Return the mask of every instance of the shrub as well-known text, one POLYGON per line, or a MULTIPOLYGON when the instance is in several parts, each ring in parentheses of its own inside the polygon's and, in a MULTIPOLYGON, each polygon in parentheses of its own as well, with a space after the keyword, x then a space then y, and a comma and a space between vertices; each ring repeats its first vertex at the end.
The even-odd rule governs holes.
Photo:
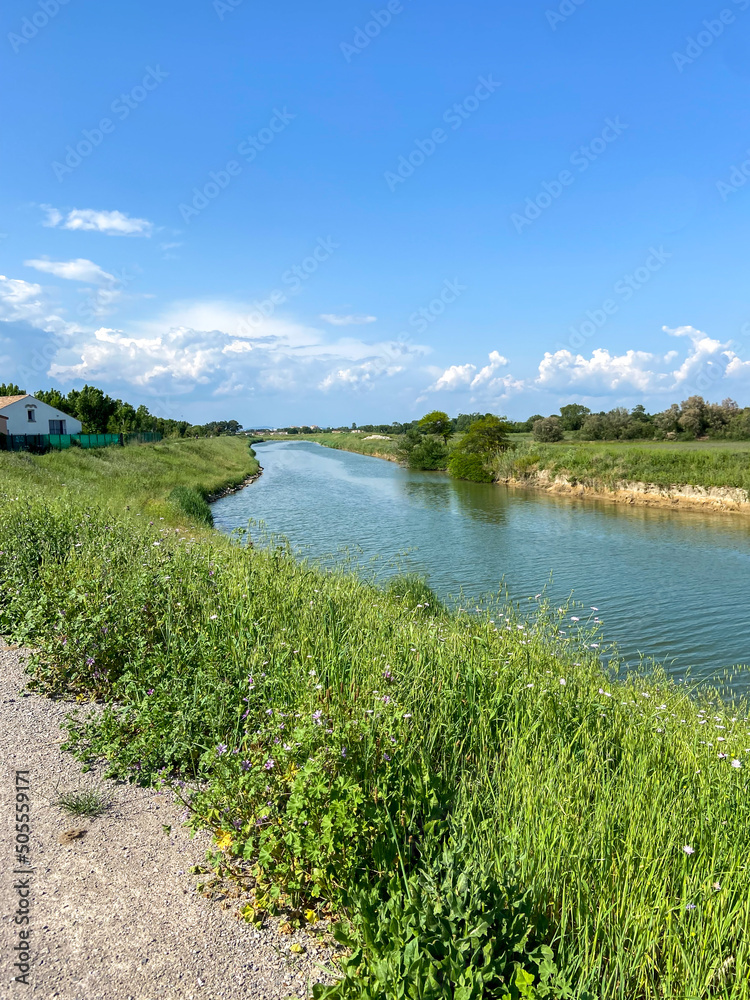
POLYGON ((410 469, 417 471, 444 471, 447 466, 449 451, 441 440, 430 437, 424 437, 415 447, 410 450, 407 461, 410 469))
POLYGON ((171 505, 183 512, 193 521, 213 527, 213 517, 211 509, 202 491, 197 488, 182 486, 176 486, 169 495, 168 501, 171 505))
POLYGON ((533 436, 536 441, 547 443, 561 441, 564 437, 563 427, 558 418, 554 417, 547 417, 535 422, 533 426, 533 436))
POLYGON ((448 464, 448 471, 452 478, 480 483, 489 483, 493 481, 492 476, 486 467, 481 455, 474 453, 467 453, 460 449, 456 449, 451 455, 448 464))

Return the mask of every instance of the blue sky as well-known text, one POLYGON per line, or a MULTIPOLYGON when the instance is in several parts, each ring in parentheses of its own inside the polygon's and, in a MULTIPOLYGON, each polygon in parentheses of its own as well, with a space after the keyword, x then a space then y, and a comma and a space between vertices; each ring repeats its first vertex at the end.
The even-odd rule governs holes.
POLYGON ((81 0, 23 0, 2 14, 4 149, 0 220, 0 381, 14 379, 27 389, 93 383, 162 414, 196 420, 234 417, 248 425, 406 420, 436 406, 452 413, 478 409, 522 417, 577 399, 597 410, 640 402, 660 409, 693 393, 750 404, 750 302, 747 295, 750 152, 750 0, 654 5, 643 1, 419 2, 261 4, 256 0, 133 0, 125 6, 81 0))

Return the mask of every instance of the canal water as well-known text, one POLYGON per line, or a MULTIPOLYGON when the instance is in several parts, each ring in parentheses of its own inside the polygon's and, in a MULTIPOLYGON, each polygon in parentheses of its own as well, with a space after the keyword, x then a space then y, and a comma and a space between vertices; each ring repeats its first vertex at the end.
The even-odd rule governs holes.
POLYGON ((616 643, 621 656, 632 666, 652 657, 674 675, 717 679, 737 693, 750 691, 750 623, 750 519, 621 505, 455 481, 444 474, 411 472, 388 461, 327 449, 309 442, 274 442, 254 446, 265 472, 255 484, 213 505, 216 527, 227 532, 250 525, 250 535, 257 542, 263 531, 286 537, 296 553, 328 564, 349 560, 364 573, 381 579, 399 572, 418 572, 442 598, 470 609, 483 598, 503 592, 524 611, 532 607, 540 591, 559 604, 571 598, 585 609, 569 613, 601 618, 605 641, 616 643))

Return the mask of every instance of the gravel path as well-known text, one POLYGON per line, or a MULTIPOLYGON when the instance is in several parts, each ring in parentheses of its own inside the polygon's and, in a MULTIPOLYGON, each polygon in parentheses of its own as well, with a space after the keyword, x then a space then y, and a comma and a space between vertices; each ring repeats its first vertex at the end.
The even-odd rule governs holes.
POLYGON ((181 824, 180 811, 168 795, 111 781, 105 782, 113 802, 108 811, 94 819, 71 817, 54 804, 58 792, 100 785, 101 771, 81 774, 78 762, 58 749, 66 736, 59 726, 71 708, 70 703, 46 699, 24 691, 26 680, 19 652, 3 647, 0 640, 0 845, 2 852, 0 899, 0 996, 54 998, 61 1000, 179 1000, 305 997, 311 984, 326 979, 315 962, 327 965, 332 951, 310 933, 281 934, 275 924, 261 931, 235 918, 236 901, 210 901, 196 892, 197 877, 188 874, 191 865, 202 863, 210 836, 204 832, 191 839, 181 824), (31 804, 30 835, 31 880, 30 913, 31 967, 28 986, 14 980, 19 938, 14 916, 25 875, 14 875, 14 801, 17 770, 29 770, 31 804), (87 830, 84 835, 61 844, 61 835, 76 828, 87 830), (305 946, 305 954, 293 955, 289 947, 296 942, 305 946), (162 827, 172 824, 169 836, 162 827))

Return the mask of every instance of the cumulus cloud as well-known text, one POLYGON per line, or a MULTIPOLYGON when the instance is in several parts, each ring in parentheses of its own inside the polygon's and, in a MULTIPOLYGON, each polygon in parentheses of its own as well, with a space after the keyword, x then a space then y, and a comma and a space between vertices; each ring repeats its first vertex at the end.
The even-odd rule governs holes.
POLYGON ((404 366, 400 365, 390 364, 382 358, 374 361, 368 361, 363 364, 343 369, 338 369, 329 373, 319 384, 319 388, 325 391, 329 390, 337 386, 358 389, 371 388, 380 376, 391 377, 404 371, 404 366))
POLYGON ((45 258, 25 260, 25 265, 45 273, 49 273, 58 278, 93 284, 115 284, 117 280, 114 275, 108 273, 92 261, 81 258, 68 261, 53 261, 45 258))
POLYGON ((45 299, 42 287, 38 284, 10 278, 0 275, 0 322, 25 322, 38 329, 48 332, 65 334, 77 328, 54 313, 45 299))
POLYGON ((377 321, 377 317, 369 315, 349 315, 327 314, 321 314, 320 318, 331 325, 338 326, 360 325, 369 324, 377 321))
POLYGON ((123 236, 136 236, 151 237, 154 227, 153 223, 145 219, 131 217, 119 211, 105 211, 90 209, 72 209, 65 214, 58 209, 44 205, 47 217, 43 224, 48 227, 77 231, 94 231, 108 235, 123 236))
POLYGON ((454 365, 444 370, 428 390, 433 392, 446 391, 453 391, 469 388, 473 390, 478 390, 482 389, 492 391, 502 387, 509 377, 502 379, 495 378, 495 374, 499 369, 508 365, 508 360, 496 351, 492 351, 489 356, 489 363, 477 372, 477 368, 474 364, 454 365))
POLYGON ((542 389, 563 390, 570 389, 590 394, 636 389, 642 392, 653 388, 658 375, 651 369, 656 357, 649 353, 631 350, 622 355, 611 355, 608 350, 601 348, 593 351, 590 359, 565 349, 552 353, 546 352, 539 366, 539 374, 535 384, 542 389))
POLYGON ((594 350, 590 357, 564 350, 545 354, 539 366, 539 372, 534 384, 537 388, 561 391, 574 391, 592 396, 605 396, 611 393, 644 395, 660 393, 702 393, 723 378, 743 377, 750 373, 750 363, 742 361, 732 341, 724 342, 690 326, 674 328, 662 327, 672 337, 685 338, 689 343, 682 361, 675 366, 681 353, 673 349, 663 354, 632 350, 619 355, 602 348, 594 350))
POLYGON ((179 305, 158 319, 138 324, 126 331, 106 327, 75 337, 74 358, 56 359, 49 373, 63 380, 78 379, 124 382, 165 392, 186 392, 199 385, 216 394, 229 394, 233 391, 303 391, 316 386, 323 391, 334 388, 363 389, 403 371, 428 349, 387 340, 369 344, 354 338, 331 340, 320 330, 276 316, 252 325, 246 312, 231 304, 198 302, 179 305))

